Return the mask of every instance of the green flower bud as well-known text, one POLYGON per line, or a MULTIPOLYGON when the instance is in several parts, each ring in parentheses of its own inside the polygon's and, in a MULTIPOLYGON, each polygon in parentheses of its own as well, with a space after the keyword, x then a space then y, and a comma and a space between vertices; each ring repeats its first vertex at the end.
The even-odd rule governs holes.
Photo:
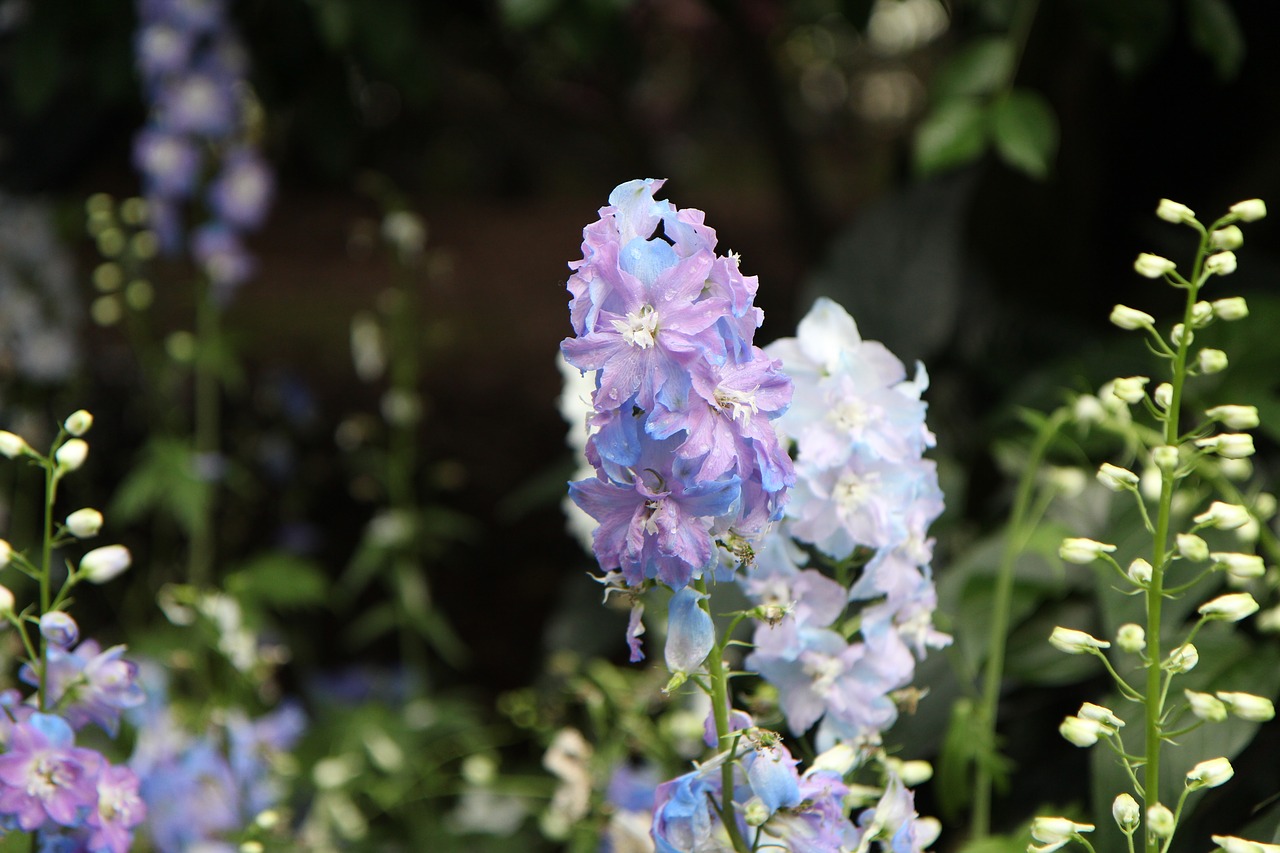
POLYGON ((1149 382, 1149 378, 1144 376, 1136 376, 1132 377, 1123 377, 1113 380, 1111 391, 1114 397, 1130 405, 1140 402, 1145 397, 1145 385, 1149 382))
POLYGON ((1194 534, 1177 534, 1175 538, 1177 549, 1180 556, 1191 562, 1201 562, 1209 558, 1210 553, 1208 544, 1204 539, 1194 534))

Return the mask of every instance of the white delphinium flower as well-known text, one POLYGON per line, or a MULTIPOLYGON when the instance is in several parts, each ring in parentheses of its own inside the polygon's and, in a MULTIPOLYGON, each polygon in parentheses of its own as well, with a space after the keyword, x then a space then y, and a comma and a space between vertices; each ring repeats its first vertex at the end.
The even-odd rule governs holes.
POLYGON ((66 518, 64 523, 68 531, 75 537, 80 539, 91 538, 97 535, 104 521, 102 514, 98 510, 86 507, 70 513, 66 518))
POLYGON ((1127 404, 1133 405, 1141 401, 1145 396, 1145 386, 1150 381, 1149 377, 1141 376, 1132 376, 1130 377, 1119 377, 1112 381, 1111 390, 1113 396, 1127 404))
POLYGON ((55 451, 54 458, 59 470, 63 472, 75 471, 82 466, 87 457, 89 448, 86 442, 78 438, 74 438, 67 441, 55 451))
POLYGON ((1212 301, 1214 313, 1218 319, 1229 322, 1246 318, 1249 313, 1247 301, 1244 297, 1228 297, 1212 301))
POLYGON ((1252 405, 1221 405, 1206 410, 1205 414, 1210 418, 1220 422, 1229 429, 1238 430, 1252 429, 1260 425, 1260 419, 1257 407, 1252 405))
POLYGON ((1162 470, 1171 470, 1177 467, 1179 460, 1179 451, 1176 446, 1166 445, 1154 448, 1151 452, 1152 461, 1155 466, 1162 470))
POLYGON ((1112 805, 1112 815, 1117 825, 1125 835, 1130 835, 1140 826, 1140 806, 1129 793, 1122 793, 1115 798, 1112 805))
POLYGON ((93 423, 93 415, 86 410, 81 409, 68 416, 64 422, 63 427, 70 435, 77 437, 83 436, 91 427, 93 423))
POLYGON ((1210 247, 1216 250, 1234 250, 1243 246, 1243 233, 1239 227, 1234 225, 1229 225, 1212 232, 1210 236, 1210 247))
POLYGON ((1152 834, 1159 838, 1169 838, 1176 829, 1176 820, 1174 815, 1168 807, 1161 803, 1157 803, 1147 809, 1147 823, 1152 834))
POLYGON ((92 583, 103 584, 115 578, 128 569, 131 563, 131 554, 123 545, 110 545, 91 550, 82 557, 79 566, 79 574, 92 583))
POLYGON ((1145 630, 1142 626, 1135 623, 1127 623, 1120 626, 1117 631, 1116 646, 1126 652, 1135 654, 1140 652, 1146 647, 1145 636, 1145 630))
POLYGON ((1203 348, 1198 352, 1196 363, 1200 373, 1207 375, 1222 372, 1229 366, 1229 359, 1224 351, 1214 348, 1203 348))
POLYGON ((1127 574, 1131 580, 1140 585, 1144 585, 1150 583, 1153 575, 1153 568, 1149 561, 1142 558, 1135 558, 1128 567, 1127 574))
POLYGON ((1221 276, 1231 274, 1237 270, 1237 259, 1233 251, 1221 251, 1209 256, 1204 263, 1204 268, 1207 273, 1221 276))
POLYGON ((1135 330, 1154 327, 1154 317, 1147 313, 1118 303, 1113 308, 1109 319, 1111 323, 1122 329, 1129 330, 1135 330))
POLYGON ((1223 433, 1195 440, 1195 446, 1228 459, 1239 459, 1251 456, 1255 453, 1253 437, 1246 433, 1223 433))
POLYGON ((1206 541, 1197 535, 1186 533, 1180 533, 1175 536, 1176 549, 1182 558, 1192 562, 1200 562, 1209 558, 1210 554, 1209 547, 1206 541))
POLYGON ((1124 721, 1117 716, 1111 709, 1091 703, 1085 701, 1076 716, 1082 719, 1094 721, 1104 728, 1105 734, 1113 734, 1126 725, 1124 721))
POLYGON ((12 459, 30 452, 30 448, 26 441, 20 436, 9 431, 4 430, 0 430, 0 454, 8 458, 12 459))
POLYGON ((1189 224, 1195 220, 1195 215, 1193 210, 1181 203, 1166 198, 1159 201, 1156 213, 1158 218, 1174 224, 1189 224))
POLYGON ((1243 506, 1214 500, 1206 511, 1194 517, 1195 524, 1210 526, 1223 530, 1234 530, 1245 524, 1250 518, 1248 510, 1243 506))
POLYGON ((1233 836, 1226 836, 1212 835, 1211 840, 1227 853, 1280 853, 1280 845, 1264 843, 1245 839, 1233 836))
POLYGON ((1214 312, 1211 303, 1201 300, 1193 304, 1191 314, 1191 326, 1196 329, 1206 327, 1214 318, 1214 312))
POLYGON ((5 616, 13 614, 16 602, 13 592, 4 586, 0 586, 0 616, 5 616))
POLYGON ((1215 568, 1222 568, 1230 581, 1239 583, 1263 576, 1265 572, 1265 565, 1262 557, 1258 555, 1232 552, 1215 552, 1210 555, 1215 563, 1215 568))
POLYGON ((1166 670, 1175 674, 1187 673, 1196 666, 1199 660, 1198 651, 1192 643, 1184 643, 1171 651, 1162 666, 1166 670))
POLYGON ((1152 393, 1152 397, 1157 406, 1161 409, 1167 411, 1172 403, 1172 399, 1173 389, 1171 384, 1167 382, 1163 382, 1156 386, 1152 393))
POLYGON ((12 559, 12 548, 8 540, 0 539, 0 569, 7 567, 12 559))
POLYGON ((1182 346, 1184 342, 1189 346, 1194 340, 1194 333, 1187 329, 1183 323, 1177 323, 1171 328, 1170 341, 1176 348, 1182 346))

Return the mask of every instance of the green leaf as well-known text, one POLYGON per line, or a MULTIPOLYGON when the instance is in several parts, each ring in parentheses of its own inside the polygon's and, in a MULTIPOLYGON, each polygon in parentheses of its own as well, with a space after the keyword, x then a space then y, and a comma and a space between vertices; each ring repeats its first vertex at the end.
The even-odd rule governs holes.
POLYGON ((329 584, 323 569, 314 561, 288 553, 274 552, 256 557, 228 575, 225 582, 227 591, 245 603, 268 606, 280 609, 292 609, 322 605, 326 601, 329 584))
POLYGON ((1014 69, 1015 55, 1013 44, 1005 37, 987 37, 976 40, 957 51, 937 72, 931 82, 934 99, 940 102, 966 96, 990 95, 1005 88, 1009 82, 1014 69))
POLYGON ((917 129, 914 144, 914 165, 918 174, 927 175, 967 164, 976 160, 986 150, 987 116, 984 106, 975 99, 957 98, 940 103, 926 116, 917 129))
POLYGON ((187 442, 170 437, 160 436, 152 439, 144 448, 140 459, 122 483, 112 501, 110 514, 124 522, 133 522, 152 512, 162 512, 173 518, 185 532, 190 533, 202 520, 210 494, 209 484, 196 476, 193 455, 187 442))
POLYGON ((1223 0, 1187 0, 1188 24, 1192 43, 1211 61, 1220 80, 1229 80, 1237 76, 1245 54, 1245 41, 1238 21, 1229 4, 1223 0))
POLYGON ((1001 157, 1007 164, 1035 178, 1045 178, 1049 172, 1058 145, 1059 133, 1056 116, 1047 101, 1037 93, 1023 89, 1016 89, 992 105, 991 130, 995 146, 1001 157))

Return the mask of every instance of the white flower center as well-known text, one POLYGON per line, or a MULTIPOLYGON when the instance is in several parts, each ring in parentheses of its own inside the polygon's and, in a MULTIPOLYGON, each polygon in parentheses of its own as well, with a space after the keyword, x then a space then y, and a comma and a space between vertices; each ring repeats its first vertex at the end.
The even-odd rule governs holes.
POLYGON ((835 681, 841 674, 844 668, 840 659, 834 656, 815 652, 808 652, 803 657, 803 671, 808 675, 814 678, 814 689, 820 692, 825 692, 831 688, 835 681))
POLYGON ((655 500, 646 502, 646 509, 647 513, 645 518, 644 525, 646 533, 653 535, 658 534, 658 529, 655 517, 656 512, 659 508, 660 502, 655 500))
POLYGON ((649 305, 645 305, 637 312, 629 312, 624 320, 614 320, 613 325, 627 343, 645 349, 654 346, 659 320, 657 312, 649 305))
POLYGON ((755 398, 759 388, 759 384, 749 391, 741 391, 733 389, 718 387, 714 393, 715 400, 721 410, 726 412, 732 420, 738 420, 740 416, 744 426, 748 426, 752 415, 758 413, 758 406, 755 398))
POLYGON ((861 476, 851 472, 846 472, 837 480, 832 490, 831 498, 844 513, 850 515, 855 514, 871 499, 880 480, 879 475, 875 473, 871 473, 861 476))
POLYGON ((55 795, 59 788, 67 786, 71 780, 64 763, 51 756, 43 755, 31 764, 26 789, 27 795, 44 801, 55 795))
POLYGON ((868 406, 859 400, 847 400, 835 406, 829 411, 827 418, 839 429, 846 432, 853 433, 862 431, 871 420, 872 414, 868 406))

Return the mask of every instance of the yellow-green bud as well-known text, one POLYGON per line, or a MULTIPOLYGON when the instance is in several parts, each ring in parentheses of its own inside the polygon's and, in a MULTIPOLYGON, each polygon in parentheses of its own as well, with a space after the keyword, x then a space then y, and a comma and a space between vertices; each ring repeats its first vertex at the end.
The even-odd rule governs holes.
POLYGON ((1130 405, 1140 402, 1145 397, 1145 385, 1149 382, 1149 378, 1144 376, 1119 377, 1113 381, 1111 390, 1114 397, 1130 405))
POLYGON ((1175 817, 1170 809, 1161 803, 1157 803, 1147 809, 1147 817, 1148 827, 1152 834, 1159 838, 1167 838, 1172 835, 1176 827, 1175 817))
POLYGON ((1186 775, 1186 786, 1193 789, 1218 787, 1234 776, 1234 770, 1228 759, 1224 757, 1218 757, 1197 763, 1186 775))
POLYGON ((1195 212, 1185 205, 1166 198, 1159 201, 1156 213, 1157 217, 1173 224, 1186 224, 1195 220, 1195 212))
POLYGON ((1157 385, 1152 394, 1153 399, 1159 408, 1167 411, 1172 403, 1173 389, 1170 383, 1165 382, 1157 385))
POLYGON ((1134 265, 1135 271, 1142 276, 1153 279, 1157 279, 1176 269, 1176 263, 1166 258, 1148 253, 1142 253, 1136 259, 1134 265))
POLYGON ((1118 303, 1113 308, 1109 318, 1111 323, 1122 329, 1129 330, 1134 330, 1153 327, 1154 319, 1150 314, 1118 303))
POLYGON ((1225 705, 1229 713, 1243 720, 1254 722, 1265 722, 1271 720, 1275 715, 1274 705, 1271 700, 1258 695, 1241 692, 1229 692, 1219 691, 1215 694, 1225 705))
POLYGON ((1229 366, 1229 361, 1225 352, 1219 349, 1211 348, 1204 348, 1197 353, 1197 366, 1201 374, 1214 374, 1224 370, 1229 366))
POLYGON ((1113 818, 1120 829, 1125 835, 1130 835, 1140 826, 1140 806, 1129 793, 1122 793, 1113 801, 1112 810, 1113 818))
POLYGON ((1242 319, 1248 316, 1249 312, 1247 302, 1243 297, 1228 297, 1212 301, 1214 313, 1217 318, 1224 321, 1233 321, 1242 319))
POLYGON ((1200 562, 1208 559, 1210 553, 1207 542, 1202 538, 1194 534, 1177 534, 1175 539, 1178 552, 1181 557, 1192 562, 1200 562))
POLYGON ((1142 626, 1135 623, 1126 623, 1117 629, 1116 646, 1126 652, 1136 654, 1140 652, 1146 647, 1145 638, 1145 631, 1142 626))
POLYGON ((1221 722, 1227 718, 1228 712, 1226 704, 1211 694, 1189 690, 1183 690, 1193 715, 1200 719, 1210 722, 1221 722))
POLYGON ((1210 239, 1210 245, 1213 250, 1234 250, 1240 248, 1243 244, 1243 233, 1236 225, 1229 225, 1211 232, 1210 239))
POLYGON ((1198 301, 1192 306, 1191 319, 1192 328, 1202 328, 1209 324, 1214 318, 1213 306, 1209 302, 1203 301, 1198 301))
POLYGON ((1066 562, 1081 565, 1086 565, 1101 557, 1105 553, 1115 552, 1116 545, 1098 542, 1093 539, 1070 537, 1063 540, 1059 549, 1059 556, 1066 562))
POLYGON ((1220 405, 1207 410, 1206 415, 1210 418, 1218 421, 1228 428, 1236 430, 1252 429, 1260 425, 1260 419, 1257 407, 1252 405, 1220 405))
POLYGON ((1186 328, 1183 323, 1177 323, 1172 328, 1170 338, 1172 343, 1176 346, 1180 346, 1185 342, 1189 346, 1194 340, 1194 334, 1186 328))
POLYGON ((1266 207, 1264 202, 1260 199, 1254 198, 1235 203, 1229 209, 1231 213, 1236 215, 1242 222, 1251 222, 1259 220, 1266 216, 1266 207))
POLYGON ((1222 251, 1211 255, 1204 261, 1204 268, 1207 273, 1221 276, 1231 274, 1237 270, 1237 259, 1234 253, 1230 251, 1222 251))

